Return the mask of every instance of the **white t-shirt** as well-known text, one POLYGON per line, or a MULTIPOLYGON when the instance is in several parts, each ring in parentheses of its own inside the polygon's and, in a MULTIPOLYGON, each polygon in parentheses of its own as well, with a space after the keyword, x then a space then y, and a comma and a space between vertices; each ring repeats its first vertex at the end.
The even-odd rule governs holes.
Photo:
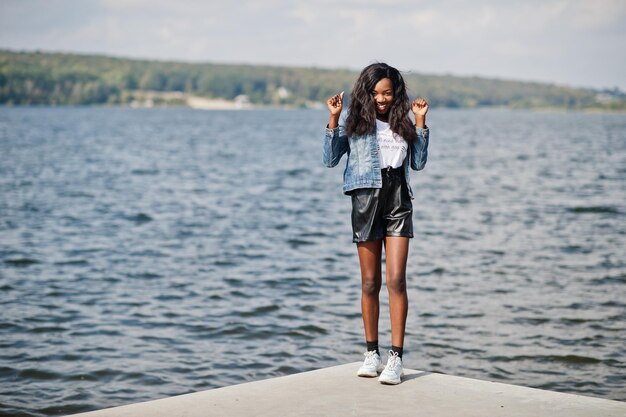
POLYGON ((395 133, 393 133, 388 123, 376 119, 376 136, 378 144, 381 163, 381 169, 389 167, 396 168, 401 167, 407 154, 408 144, 402 137, 395 133))

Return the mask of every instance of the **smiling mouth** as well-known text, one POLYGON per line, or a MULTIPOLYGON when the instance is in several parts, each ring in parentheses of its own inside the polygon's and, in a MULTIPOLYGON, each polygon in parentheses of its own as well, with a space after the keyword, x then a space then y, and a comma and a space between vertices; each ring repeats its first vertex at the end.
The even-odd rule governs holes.
POLYGON ((377 104, 377 110, 380 111, 385 111, 388 107, 388 105, 386 104, 377 104))

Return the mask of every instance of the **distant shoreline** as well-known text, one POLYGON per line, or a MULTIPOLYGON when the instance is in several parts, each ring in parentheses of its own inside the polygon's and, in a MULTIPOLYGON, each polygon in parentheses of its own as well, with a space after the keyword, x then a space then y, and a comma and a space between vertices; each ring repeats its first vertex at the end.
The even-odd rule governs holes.
MULTIPOLYGON (((357 71, 319 68, 149 61, 145 60, 96 55, 42 52, 17 52, 0 49, 0 105, 39 104, 64 105, 116 105, 136 107, 156 107, 165 106, 223 110, 263 107, 324 108, 326 99, 340 91, 345 91, 348 95, 358 75, 357 71)), ((554 84, 469 76, 436 75, 408 72, 403 75, 410 93, 426 98, 432 107, 453 108, 507 107, 511 108, 544 109, 549 108, 620 112, 626 111, 626 93, 617 88, 607 89, 576 88, 554 84)))
MULTIPOLYGON (((0 103, 0 108, 76 108, 145 109, 184 109, 208 111, 243 111, 266 110, 283 110, 287 111, 300 110, 325 110, 324 106, 257 105, 250 105, 243 107, 239 106, 235 103, 222 99, 207 99, 206 106, 170 105, 161 104, 149 106, 122 104, 12 104, 0 103)), ((466 111, 464 110, 477 111, 482 111, 491 110, 533 112, 558 113, 587 113, 610 114, 626 114, 626 109, 615 109, 589 108, 575 109, 556 107, 537 107, 533 108, 527 107, 489 106, 465 107, 456 107, 432 106, 431 109, 436 110, 440 109, 466 111)))

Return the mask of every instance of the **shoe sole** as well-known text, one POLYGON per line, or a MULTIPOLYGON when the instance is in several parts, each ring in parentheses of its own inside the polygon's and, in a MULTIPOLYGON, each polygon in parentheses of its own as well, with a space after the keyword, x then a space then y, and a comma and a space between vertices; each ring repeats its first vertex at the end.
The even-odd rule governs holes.
POLYGON ((371 373, 363 372, 359 372, 358 371, 357 376, 362 377, 367 377, 371 378, 379 376, 377 372, 371 373))
POLYGON ((380 383, 386 385, 396 385, 401 383, 401 381, 382 380, 381 380, 379 380, 380 383))

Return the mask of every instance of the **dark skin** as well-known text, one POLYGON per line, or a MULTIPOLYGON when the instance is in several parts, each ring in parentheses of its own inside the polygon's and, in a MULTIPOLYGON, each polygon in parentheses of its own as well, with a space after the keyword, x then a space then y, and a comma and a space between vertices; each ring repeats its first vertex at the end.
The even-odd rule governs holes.
MULTIPOLYGON (((383 239, 357 243, 357 248, 361 272, 362 286, 361 306, 366 340, 371 341, 378 340, 379 300, 379 294, 382 284, 382 274, 381 267, 383 245, 386 253, 386 282, 389 298, 392 339, 392 346, 403 347, 408 307, 408 299, 406 289, 406 269, 409 247, 409 237, 400 237, 387 236, 383 239)), ((388 121, 389 110, 393 101, 393 85, 391 79, 383 78, 375 85, 372 95, 376 104, 377 118, 382 121, 388 121)), ((343 91, 327 100, 327 104, 330 114, 328 128, 337 128, 343 105, 343 91)), ((422 128, 426 127, 426 115, 429 107, 427 102, 422 98, 416 98, 411 104, 416 126, 422 128)))

